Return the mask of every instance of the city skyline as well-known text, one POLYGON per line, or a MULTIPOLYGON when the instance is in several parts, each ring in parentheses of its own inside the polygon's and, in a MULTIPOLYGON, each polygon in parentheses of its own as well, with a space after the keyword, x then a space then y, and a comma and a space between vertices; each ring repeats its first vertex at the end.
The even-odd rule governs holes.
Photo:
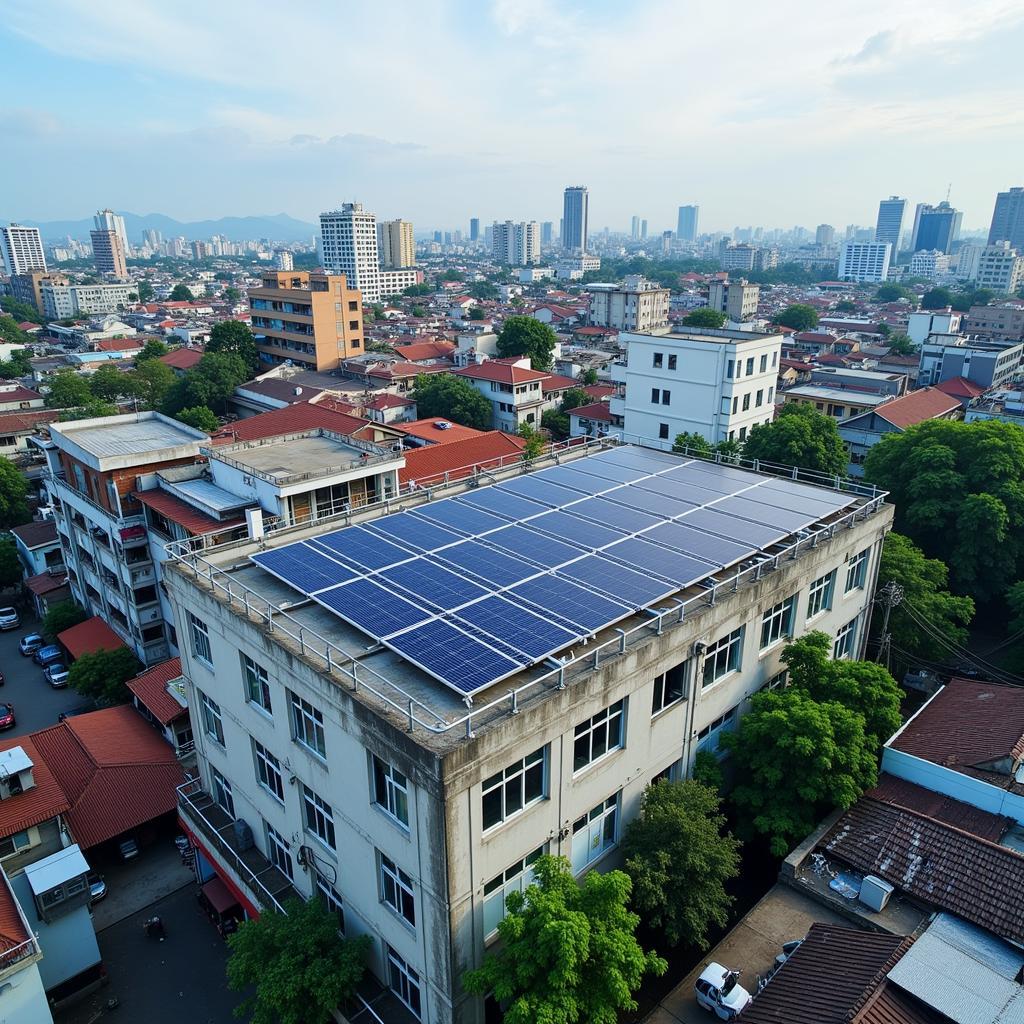
POLYGON ((821 23, 801 1, 766 10, 747 4, 727 26, 689 11, 652 0, 635 8, 498 0, 478 17, 467 18, 465 4, 444 3, 392 13, 303 9, 267 33, 257 7, 228 3, 215 9, 110 3, 42 9, 13 0, 0 33, 0 50, 16 87, 8 93, 7 138, 23 158, 0 167, 3 218, 43 221, 82 216, 94 209, 161 210, 181 220, 282 211, 312 223, 320 212, 355 198, 386 220, 401 217, 422 225, 460 225, 470 217, 557 220, 565 185, 582 179, 590 187, 590 231, 626 226, 634 213, 648 220, 652 230, 675 226, 679 204, 700 204, 702 231, 727 231, 737 224, 873 224, 881 197, 905 195, 911 205, 949 200, 964 213, 964 231, 987 228, 997 193, 1017 185, 1014 170, 1024 159, 1024 113, 1002 81, 1024 41, 1024 11, 1003 0, 987 0, 966 11, 951 2, 890 7, 868 2, 821 23), (759 51, 805 70, 798 80, 765 77, 748 58, 759 51), (663 89, 664 71, 684 59, 701 93, 663 89), (785 161, 723 160, 730 143, 744 153, 781 149, 801 156, 785 161), (940 160, 920 160, 938 133, 957 139, 940 160), (610 138, 606 127, 629 114, 630 139, 610 138), (378 84, 341 106, 336 98, 370 79, 378 84), (391 77, 374 73, 384 56, 405 70, 391 77), (353 36, 382 43, 354 51, 340 42, 353 36), (463 134, 450 131, 455 117, 470 127, 463 134), (86 147, 105 159, 81 161, 86 147), (292 57, 302 51, 301 76, 292 57))

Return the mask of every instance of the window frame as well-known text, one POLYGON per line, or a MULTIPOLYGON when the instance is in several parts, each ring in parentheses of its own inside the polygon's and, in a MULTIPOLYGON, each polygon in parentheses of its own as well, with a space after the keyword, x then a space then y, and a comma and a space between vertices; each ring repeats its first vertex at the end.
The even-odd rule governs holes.
POLYGON ((212 652, 208 625, 204 620, 200 619, 190 611, 187 611, 190 632, 192 652, 193 656, 209 668, 213 669, 212 652), (205 653, 200 648, 205 648, 205 653))
POLYGON ((573 744, 573 775, 576 775, 625 747, 625 721, 627 698, 623 697, 581 722, 574 727, 573 744), (587 738, 588 756, 586 761, 580 763, 577 750, 583 738, 587 738), (604 749, 595 755, 595 736, 604 733, 604 749), (617 734, 615 744, 611 745, 611 732, 613 728, 617 734))
POLYGON ((345 922, 344 901, 333 885, 324 878, 319 872, 315 871, 314 885, 316 894, 328 911, 334 914, 338 923, 338 932, 345 937, 345 922))
POLYGON ((792 638, 795 623, 797 594, 793 595, 777 603, 768 609, 762 614, 759 652, 763 654, 784 640, 792 638))
POLYGON ((855 652, 859 614, 837 630, 833 646, 833 660, 853 660, 855 652))
POLYGON ((712 686, 725 677, 741 669, 745 636, 745 626, 741 625, 734 630, 720 637, 709 645, 705 652, 702 670, 702 689, 712 686), (719 656, 726 651, 725 668, 718 672, 719 656), (709 673, 709 665, 714 666, 709 673))
POLYGON ((419 1020, 422 1015, 422 1001, 419 973, 389 944, 385 943, 387 955, 386 959, 388 970, 388 986, 393 995, 419 1020), (396 987, 395 975, 399 976, 399 983, 396 987))
POLYGON ((831 610, 834 598, 835 584, 837 580, 837 570, 834 568, 812 582, 808 590, 807 621, 809 622, 831 610))
POLYGON ((289 701, 292 737, 293 741, 322 761, 326 761, 326 745, 325 722, 322 712, 293 691, 289 691, 289 701), (310 732, 315 739, 318 733, 322 745, 322 749, 309 741, 310 732), (310 723, 308 729, 306 723, 310 723))
POLYGON ((283 805, 285 803, 283 777, 280 760, 254 737, 251 737, 257 784, 283 805), (272 783, 276 777, 276 786, 272 783))
POLYGON ((303 810, 303 822, 305 831, 333 852, 337 852, 337 840, 333 807, 309 786, 303 782, 301 791, 303 810))
POLYGON ((690 669, 690 658, 685 660, 655 677, 653 686, 652 705, 652 719, 657 717, 665 711, 685 701, 688 697, 690 669), (678 692, 671 687, 678 684, 678 692))
POLYGON ((870 556, 870 548, 865 548, 852 557, 847 564, 847 569, 844 592, 844 596, 856 590, 864 589, 866 585, 868 563, 870 556))
POLYGON ((621 811, 621 789, 576 819, 571 826, 570 857, 573 874, 579 876, 618 845, 619 839, 621 811), (585 829, 588 833, 587 850, 584 861, 578 868, 574 857, 576 836, 585 829), (601 822, 595 834, 593 822, 601 822), (611 836, 609 839, 609 820, 611 824, 611 836))
POLYGON ((223 724, 223 715, 219 704, 213 700, 203 691, 199 689, 201 714, 204 734, 223 748, 226 748, 223 724))
POLYGON ((387 906, 390 911, 412 929, 416 930, 416 916, 415 895, 412 878, 391 859, 378 849, 377 853, 378 867, 378 889, 380 902, 387 906))
POLYGON ((531 868, 538 858, 546 853, 549 844, 544 842, 484 884, 482 897, 484 941, 487 942, 498 934, 497 926, 507 915, 506 903, 508 895, 515 891, 524 892, 533 882, 535 876, 531 868), (489 925, 489 918, 493 921, 496 898, 500 898, 499 912, 492 928, 489 925))
POLYGON ((483 780, 481 784, 481 814, 482 832, 487 833, 522 814, 532 806, 547 798, 549 745, 545 744, 483 780), (488 807, 494 805, 493 794, 497 794, 498 818, 488 814, 488 807), (508 800, 510 793, 519 796, 519 806, 513 806, 514 802, 508 800), (539 790, 536 784, 539 773, 539 790), (528 786, 528 778, 534 783, 528 786))
POLYGON ((371 786, 374 806, 405 830, 409 831, 409 788, 408 777, 388 762, 371 753, 371 786))
POLYGON ((247 703, 268 715, 272 715, 272 701, 270 693, 269 674, 265 668, 245 653, 240 651, 241 665, 247 703))
POLYGON ((267 858, 269 862, 290 880, 294 882, 294 866, 289 843, 270 823, 264 820, 264 829, 267 846, 267 858))
POLYGON ((216 805, 233 820, 236 818, 231 782, 213 765, 209 765, 210 777, 210 795, 216 805))

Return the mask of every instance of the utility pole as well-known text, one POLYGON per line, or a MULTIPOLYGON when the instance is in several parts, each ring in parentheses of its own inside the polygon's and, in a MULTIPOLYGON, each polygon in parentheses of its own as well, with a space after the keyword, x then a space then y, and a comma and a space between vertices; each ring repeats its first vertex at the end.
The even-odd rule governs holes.
POLYGON ((878 598, 884 606, 884 614, 877 658, 878 662, 883 663, 888 670, 890 663, 891 636, 888 630, 889 620, 892 609, 901 603, 905 595, 903 586, 894 581, 890 581, 880 589, 878 598))

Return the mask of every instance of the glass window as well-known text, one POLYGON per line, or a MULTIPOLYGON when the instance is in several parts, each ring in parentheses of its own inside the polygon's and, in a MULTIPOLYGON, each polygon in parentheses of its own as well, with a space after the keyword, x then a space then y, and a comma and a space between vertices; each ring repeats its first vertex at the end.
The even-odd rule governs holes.
POLYGON ((662 422, 659 426, 659 439, 667 440, 669 436, 669 425, 662 422))
POLYGON ((618 701, 575 727, 574 740, 574 772, 579 771, 611 751, 621 748, 624 742, 624 719, 625 699, 618 701))
POLYGON ((759 407, 763 405, 764 401, 764 389, 758 389, 755 396, 755 407, 759 407))
POLYGON ((759 692, 768 691, 784 688, 788 682, 788 670, 783 670, 770 677, 762 686, 759 692))
POLYGON ((671 394, 669 390, 665 390, 663 389, 661 393, 661 405, 670 405, 670 396, 671 394))
POLYGON ((414 928, 416 923, 415 904, 411 878, 390 859, 378 851, 380 878, 381 900, 414 928))
POLYGON ((734 375, 734 360, 728 360, 727 367, 727 373, 726 375, 727 379, 732 379, 734 375))
POLYGON ((746 365, 745 372, 747 376, 754 374, 754 357, 749 357, 746 361, 746 365))
POLYGON ((742 654, 743 632, 742 626, 712 644, 706 652, 703 669, 702 686, 708 686, 728 674, 739 669, 742 654))
POLYGON ((546 764, 547 746, 538 749, 528 756, 517 761, 503 770, 484 780, 482 788, 482 810, 483 830, 488 829, 504 821, 546 796, 546 764))
POLYGON ((617 844, 617 833, 619 794, 617 793, 592 809, 573 823, 572 832, 571 860, 573 872, 577 874, 617 844))
POLYGON ((666 672, 655 677, 652 704, 652 716, 656 715, 663 710, 683 700, 686 695, 687 678, 689 670, 689 661, 684 661, 666 672))
POLYGON ((792 636, 796 597, 794 595, 783 601, 778 603, 764 613, 762 618, 760 647, 762 651, 784 638, 792 636))
POLYGON ((279 760, 260 743, 254 739, 252 741, 256 773, 259 783, 273 795, 277 800, 284 802, 283 778, 281 773, 279 760))
POLYGON ((242 667, 246 690, 247 700, 269 713, 272 711, 269 682, 267 670, 257 663, 247 655, 241 654, 242 667))
POLYGON ((854 590, 865 587, 869 549, 865 549, 859 553, 848 563, 845 587, 845 593, 849 593, 854 590))
POLYGON ((663 362, 663 353, 655 352, 653 355, 653 368, 662 368, 663 362))
POLYGON ((408 781, 405 775, 386 762, 373 755, 372 763, 374 803, 405 827, 409 826, 408 799, 408 781))
POLYGON ((293 864, 289 845, 282 835, 268 823, 264 821, 267 844, 267 854, 268 860, 292 881, 294 878, 293 864))
POLYGON ((760 355, 759 372, 764 373, 767 369, 767 363, 768 357, 767 353, 760 355))
POLYGON ((28 831, 22 831, 0 839, 0 858, 8 857, 32 845, 28 831))
POLYGON ((839 629, 836 635, 833 652, 833 656, 836 660, 852 658, 854 654, 856 635, 857 618, 855 618, 839 629))
POLYGON ((332 807, 310 788, 303 784, 302 788, 305 825, 306 829, 331 849, 336 849, 336 843, 335 830, 332 807))
POLYGON ((421 1015, 421 1002, 419 980, 419 974, 389 945, 387 946, 389 983, 391 990, 412 1013, 419 1019, 421 1015))
POLYGON ((231 785, 225 777, 216 769, 210 766, 211 795, 215 802, 229 817, 234 818, 235 814, 231 785))
POLYGON ((512 891, 524 892, 534 880, 532 866, 546 850, 546 844, 540 846, 526 856, 486 883, 484 887, 484 901, 483 905, 485 938, 495 933, 500 922, 506 916, 506 899, 512 891))
POLYGON ((293 739, 321 757, 326 757, 324 722, 322 712, 315 708, 310 703, 291 692, 291 699, 293 739))
POLYGON ((813 581, 809 589, 807 618, 809 620, 831 609, 836 575, 836 569, 824 575, 813 581))
POLYGON ((742 396, 742 410, 745 411, 749 410, 750 406, 751 394, 747 393, 742 396))
POLYGON ((651 388, 651 400, 652 404, 658 404, 660 400, 660 393, 661 393, 659 388, 651 388))
POLYGON ((677 369, 677 354, 670 354, 668 357, 668 370, 673 371, 677 369))
POLYGON ((225 744, 221 712, 219 705, 200 691, 201 712, 205 731, 209 737, 222 746, 225 744))
POLYGON ((190 612, 187 612, 192 640, 192 647, 193 655, 208 665, 212 665, 212 656, 208 630, 206 623, 198 618, 190 612))
POLYGON ((737 709, 735 706, 698 732, 698 739, 697 750, 707 750, 712 753, 718 753, 720 749, 720 740, 723 733, 730 730, 737 714, 737 709))
POLYGON ((343 901, 340 895, 327 880, 317 872, 315 881, 317 894, 327 909, 336 917, 338 924, 338 929, 344 936, 345 930, 345 922, 343 901))

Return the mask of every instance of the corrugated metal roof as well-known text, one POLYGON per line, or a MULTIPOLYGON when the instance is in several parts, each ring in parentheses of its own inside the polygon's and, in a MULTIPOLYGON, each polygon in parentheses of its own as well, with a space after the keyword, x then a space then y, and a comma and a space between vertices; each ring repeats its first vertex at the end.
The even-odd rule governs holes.
POLYGON ((119 417, 110 417, 91 426, 80 427, 73 423, 61 425, 60 431, 70 441, 98 457, 145 454, 189 444, 198 445, 199 440, 191 430, 171 421, 160 418, 133 418, 126 423, 119 417))
POLYGON ((243 508, 251 504, 253 499, 240 497, 206 480, 193 479, 166 483, 165 485, 172 493, 176 493, 186 500, 191 499, 216 511, 220 512, 243 508))

